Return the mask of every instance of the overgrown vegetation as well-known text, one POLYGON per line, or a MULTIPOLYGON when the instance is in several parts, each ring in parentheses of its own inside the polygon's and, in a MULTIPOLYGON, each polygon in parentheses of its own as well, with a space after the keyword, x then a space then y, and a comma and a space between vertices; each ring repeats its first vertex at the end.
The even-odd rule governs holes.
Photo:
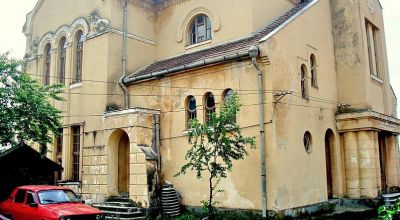
MULTIPOLYGON (((215 214, 214 218, 217 220, 261 220, 263 219, 261 215, 251 211, 220 211, 215 214)), ((156 218, 158 220, 199 220, 206 218, 208 215, 208 211, 207 209, 203 209, 202 211, 197 212, 193 210, 187 210, 186 212, 179 216, 175 217, 170 217, 166 215, 161 215, 156 218)))
POLYGON ((229 171, 232 171, 234 160, 240 160, 245 158, 248 154, 246 147, 255 148, 255 137, 244 137, 241 133, 240 127, 232 120, 240 110, 239 97, 235 94, 226 101, 222 103, 219 113, 214 112, 209 115, 209 121, 202 123, 196 119, 190 121, 190 128, 188 142, 191 146, 185 157, 187 163, 182 166, 181 170, 176 176, 185 174, 189 170, 194 170, 198 179, 202 178, 206 173, 208 178, 209 196, 207 201, 200 201, 207 210, 208 215, 208 219, 215 219, 217 213, 215 207, 218 202, 214 200, 215 194, 224 190, 217 188, 218 184, 222 178, 226 178, 229 171))
POLYGON ((24 142, 27 143, 38 143, 40 146, 40 152, 44 155, 47 151, 47 144, 52 142, 54 134, 58 135, 61 124, 61 112, 54 107, 50 102, 52 100, 63 100, 60 94, 64 91, 64 86, 60 84, 54 84, 46 86, 42 86, 35 80, 31 78, 26 74, 18 70, 19 61, 9 58, 7 53, 0 55, 0 146, 7 146, 12 147, 24 142))
POLYGON ((383 205, 378 208, 378 219, 387 220, 389 220, 400 219, 400 200, 398 199, 394 205, 383 205))

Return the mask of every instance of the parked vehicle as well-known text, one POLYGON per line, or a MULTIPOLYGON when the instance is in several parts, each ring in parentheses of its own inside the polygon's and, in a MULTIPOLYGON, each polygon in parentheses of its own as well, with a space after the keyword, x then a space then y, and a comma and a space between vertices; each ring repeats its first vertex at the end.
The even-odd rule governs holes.
POLYGON ((65 187, 51 186, 44 186, 37 185, 33 186, 25 186, 17 187, 12 193, 9 198, 0 204, 0 214, 4 215, 4 216, 13 220, 40 220, 44 219, 49 220, 101 220, 105 218, 102 211, 87 205, 85 205, 71 189, 65 187))

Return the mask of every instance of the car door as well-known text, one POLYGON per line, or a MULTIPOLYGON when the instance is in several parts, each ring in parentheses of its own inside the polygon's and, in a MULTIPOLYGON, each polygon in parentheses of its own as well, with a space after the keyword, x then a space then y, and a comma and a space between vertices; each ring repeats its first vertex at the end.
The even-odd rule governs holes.
POLYGON ((26 194, 26 190, 22 189, 18 189, 18 190, 14 198, 10 205, 10 213, 13 220, 23 220, 23 212, 22 214, 23 207, 25 200, 26 194))
POLYGON ((39 220, 43 218, 40 217, 45 217, 40 215, 40 211, 39 208, 38 203, 35 198, 34 193, 35 192, 27 191, 26 196, 26 200, 24 204, 22 205, 21 206, 21 215, 23 219, 35 220, 39 220), (30 205, 32 204, 37 204, 35 205, 30 205))

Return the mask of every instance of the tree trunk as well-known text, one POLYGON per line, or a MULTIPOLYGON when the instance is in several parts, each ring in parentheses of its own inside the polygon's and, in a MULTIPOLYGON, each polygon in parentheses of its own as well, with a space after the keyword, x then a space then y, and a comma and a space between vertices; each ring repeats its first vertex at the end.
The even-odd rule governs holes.
POLYGON ((208 214, 209 220, 213 220, 214 219, 213 212, 212 202, 213 194, 213 193, 212 176, 212 174, 209 179, 209 190, 210 188, 209 195, 209 199, 208 210, 208 214))

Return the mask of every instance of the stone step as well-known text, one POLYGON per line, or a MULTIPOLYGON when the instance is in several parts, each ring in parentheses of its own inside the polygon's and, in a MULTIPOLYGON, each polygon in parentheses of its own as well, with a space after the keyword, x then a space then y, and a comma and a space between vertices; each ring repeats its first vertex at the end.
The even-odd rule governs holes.
POLYGON ((129 212, 134 212, 141 211, 142 209, 137 207, 129 206, 131 207, 123 206, 116 206, 104 204, 95 204, 97 205, 92 205, 95 207, 99 209, 110 209, 125 210, 129 212))
POLYGON ((104 202, 104 204, 108 205, 117 206, 132 207, 134 207, 132 203, 130 202, 104 202))
POLYGON ((105 219, 108 220, 144 220, 147 218, 143 216, 141 217, 131 217, 127 218, 123 217, 115 217, 105 216, 105 219))
POLYGON ((124 212, 112 211, 106 210, 102 210, 105 215, 107 216, 124 217, 140 217, 144 215, 144 213, 142 212, 130 212, 132 213, 124 212))

